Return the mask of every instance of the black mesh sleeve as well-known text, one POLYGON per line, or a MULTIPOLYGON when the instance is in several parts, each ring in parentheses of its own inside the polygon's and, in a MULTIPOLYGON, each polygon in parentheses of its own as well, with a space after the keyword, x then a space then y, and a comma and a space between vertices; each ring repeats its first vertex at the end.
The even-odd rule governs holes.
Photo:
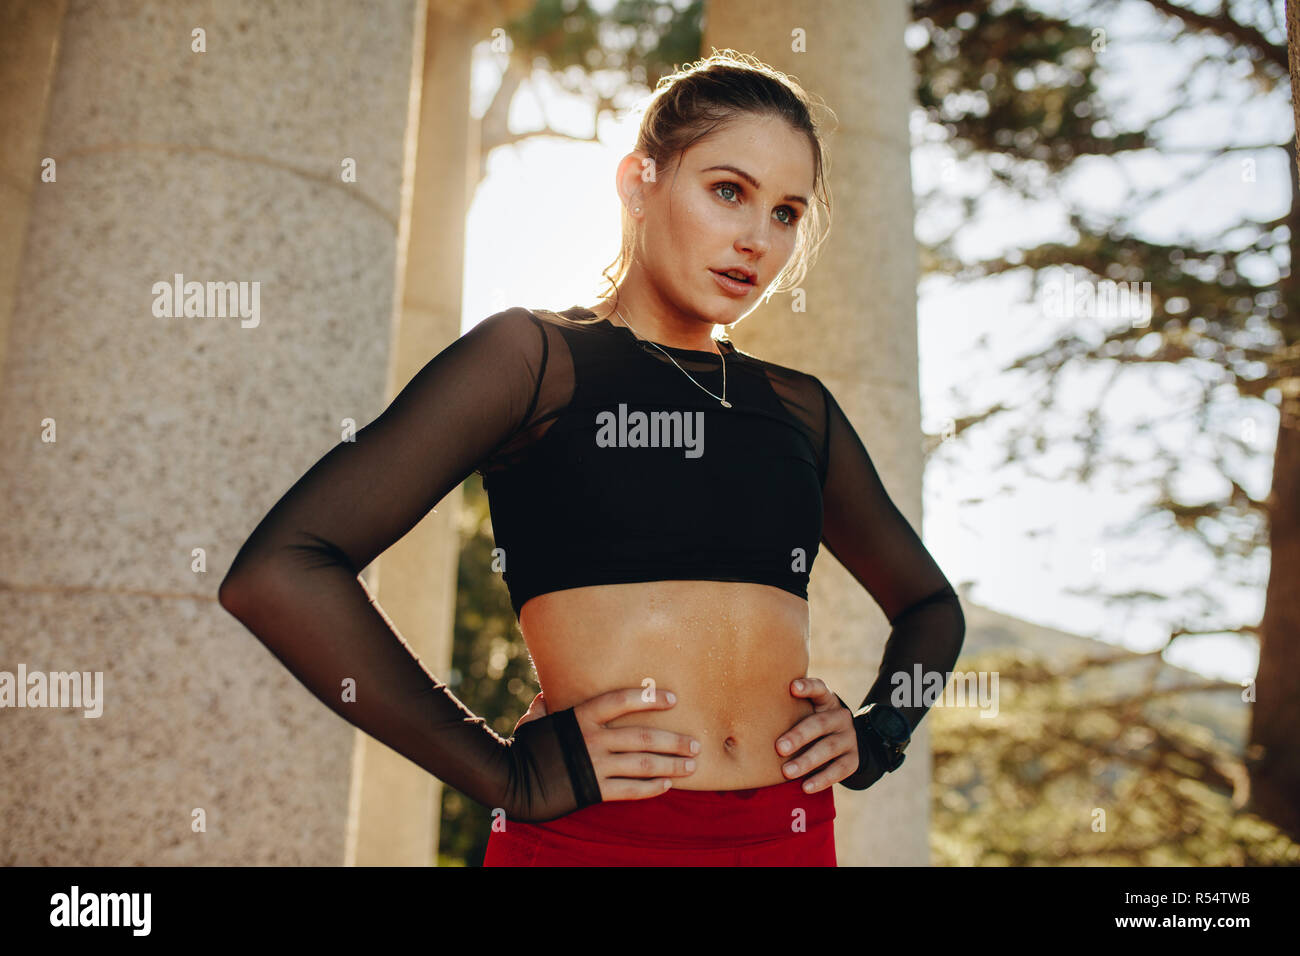
MULTIPOLYGON (((917 698, 923 688, 913 687, 917 664, 922 674, 941 673, 945 685, 959 654, 965 634, 965 620, 957 595, 913 528, 891 500, 863 443, 831 393, 822 385, 826 409, 823 543, 828 549, 871 595, 891 622, 892 629, 885 647, 878 676, 858 707, 875 702, 897 705, 914 731, 933 700, 917 698), (895 675, 903 675, 906 701, 891 701, 895 675)), ((885 772, 874 749, 875 737, 861 717, 855 719, 859 742, 859 771, 842 782, 848 789, 865 790, 885 772)))
POLYGON ((572 708, 527 722, 508 740, 499 736, 427 671, 367 591, 358 574, 421 519, 497 448, 529 422, 546 366, 546 336, 537 319, 521 308, 488 317, 429 361, 374 421, 326 453, 272 507, 241 548, 220 587, 219 602, 256 636, 308 690, 340 716, 486 807, 504 809, 510 819, 544 822, 601 800, 599 785, 572 708))

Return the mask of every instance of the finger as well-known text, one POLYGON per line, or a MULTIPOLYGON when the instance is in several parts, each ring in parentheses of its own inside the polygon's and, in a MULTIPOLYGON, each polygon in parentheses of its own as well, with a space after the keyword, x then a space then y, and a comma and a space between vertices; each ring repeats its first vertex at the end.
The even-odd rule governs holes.
POLYGON ((808 698, 820 707, 826 704, 828 699, 835 702, 838 707, 838 702, 833 694, 821 679, 810 677, 803 677, 791 682, 791 693, 795 696, 808 698))
POLYGON ((676 699, 674 694, 661 688, 647 688, 636 687, 612 690, 575 706, 575 711, 582 707, 585 716, 601 725, 625 714, 650 710, 664 710, 674 705, 676 699))
POLYGON ((615 753, 606 755, 600 762, 598 775, 605 777, 647 778, 652 777, 681 777, 688 776, 695 771, 696 761, 691 758, 673 757, 649 753, 615 753))
POLYGON ((697 755, 701 749, 699 742, 688 736, 662 729, 640 726, 607 728, 600 742, 610 752, 648 752, 689 756, 697 755))
POLYGON ((599 782, 603 801, 644 799, 661 795, 671 788, 671 778, 657 778, 646 780, 638 780, 623 778, 607 778, 599 782))
POLYGON ((782 770, 787 779, 794 779, 816 770, 849 750, 850 742, 856 752, 856 738, 840 732, 823 737, 805 751, 785 762, 782 766, 782 770))
POLYGON ((802 785, 804 792, 813 793, 827 788, 855 773, 857 769, 857 756, 855 752, 840 757, 806 779, 802 785))
POLYGON ((791 756, 809 743, 828 734, 844 729, 843 725, 838 722, 833 711, 813 713, 802 718, 790 729, 777 738, 774 745, 781 756, 791 756))

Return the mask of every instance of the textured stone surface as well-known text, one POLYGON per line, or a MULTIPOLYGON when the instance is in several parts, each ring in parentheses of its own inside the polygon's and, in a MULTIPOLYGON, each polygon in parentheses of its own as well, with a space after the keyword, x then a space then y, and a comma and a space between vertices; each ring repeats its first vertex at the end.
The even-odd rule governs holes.
POLYGON ((102 672, 102 714, 92 718, 75 708, 25 708, 0 710, 0 782, 0 865, 336 865, 342 862, 353 728, 319 704, 234 618, 214 612, 210 600, 123 592, 0 591, 0 641, 6 670, 102 672), (206 831, 195 832, 196 810, 201 811, 206 831))
POLYGON ((282 492, 340 439, 344 417, 363 425, 384 407, 388 383, 415 2, 186 5, 156 2, 69 3, 60 38, 41 153, 56 158, 59 180, 34 187, 0 387, 0 495, 8 506, 0 530, 0 669, 104 670, 109 698, 105 717, 85 720, 57 710, 0 710, 0 864, 342 863, 355 731, 308 693, 216 600, 216 590, 240 543, 282 492), (153 284, 177 273, 189 280, 260 283, 260 326, 242 329, 239 318, 153 316, 153 284), (191 30, 205 29, 208 53, 191 53, 191 30), (357 160, 358 182, 339 180, 344 157, 357 160), (208 833, 191 833, 190 812, 206 810, 208 833), (57 423, 57 442, 40 440, 46 417, 57 423), (203 549, 207 570, 194 571, 194 549, 203 549))

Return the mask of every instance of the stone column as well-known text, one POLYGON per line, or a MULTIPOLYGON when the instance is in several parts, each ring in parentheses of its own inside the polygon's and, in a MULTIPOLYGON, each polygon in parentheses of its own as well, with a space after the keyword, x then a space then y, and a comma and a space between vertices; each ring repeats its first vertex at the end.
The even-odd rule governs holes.
MULTIPOLYGON (((833 229, 804 285, 806 311, 793 311, 791 295, 780 296, 742 321, 730 336, 742 350, 819 376, 850 417, 900 510, 920 529, 922 463, 915 300, 917 257, 914 241, 908 119, 913 100, 913 64, 902 37, 910 12, 903 0, 863 3, 857 0, 711 0, 703 49, 731 47, 750 54, 790 75, 832 107, 838 118, 838 132, 829 137, 833 229)), ((922 722, 903 767, 863 793, 835 786, 837 851, 841 865, 927 865, 931 774, 927 721, 922 722)), ((811 674, 823 679, 854 707, 874 681, 889 629, 887 620, 869 595, 823 547, 815 565, 810 590, 813 629, 811 674)))
MULTIPOLYGON (((87 718, 84 706, 0 710, 0 865, 339 864, 344 862, 355 730, 321 704, 217 603, 216 590, 238 546, 280 494, 342 437, 349 418, 360 428, 386 405, 394 345, 404 153, 420 1, 182 4, 160 0, 69 3, 62 23, 39 156, 54 159, 56 177, 47 183, 24 161, 17 186, 32 197, 0 387, 0 651, 0 670, 100 673, 102 715, 87 718), (177 277, 257 293, 245 315, 162 315, 155 285, 177 277)), ((45 43, 35 28, 25 42, 45 43)))

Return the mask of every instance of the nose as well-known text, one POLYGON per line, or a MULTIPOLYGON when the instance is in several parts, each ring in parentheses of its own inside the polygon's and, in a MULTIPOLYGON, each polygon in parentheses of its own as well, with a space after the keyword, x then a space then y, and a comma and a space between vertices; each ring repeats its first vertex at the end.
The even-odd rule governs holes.
POLYGON ((755 229, 736 241, 735 246, 737 251, 749 256, 760 257, 768 252, 770 243, 765 231, 761 229, 755 229))

